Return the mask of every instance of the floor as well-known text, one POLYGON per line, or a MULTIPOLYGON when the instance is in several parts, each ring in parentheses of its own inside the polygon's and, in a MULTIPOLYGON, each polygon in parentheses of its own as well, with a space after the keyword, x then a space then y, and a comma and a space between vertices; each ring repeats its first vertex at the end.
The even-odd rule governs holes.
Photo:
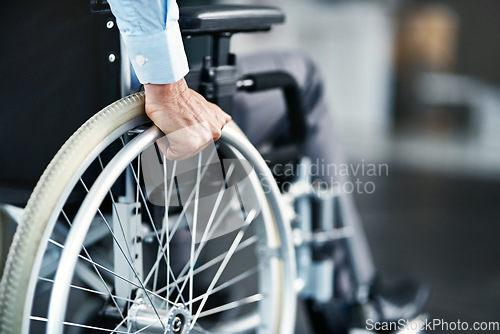
POLYGON ((404 170, 397 170, 376 180, 377 188, 373 195, 360 195, 357 200, 359 211, 364 221, 377 266, 383 278, 390 281, 401 277, 410 276, 422 277, 432 285, 432 296, 428 308, 432 319, 443 319, 447 321, 500 321, 500 264, 498 260, 500 253, 500 182, 471 179, 404 170))
MULTIPOLYGON (((389 176, 377 177, 370 180, 376 184, 376 191, 372 194, 357 195, 357 206, 364 223, 379 274, 385 282, 390 283, 401 278, 418 277, 429 283, 432 289, 431 297, 427 309, 431 319, 441 319, 448 322, 460 320, 469 323, 487 321, 500 321, 500 264, 498 260, 500 250, 500 182, 488 181, 399 168, 390 171, 389 176)), ((298 327, 296 333, 312 334, 303 310, 299 308, 298 327)), ((481 331, 481 333, 498 333, 498 331, 481 331)), ((455 333, 452 331, 438 331, 445 333, 455 333)))

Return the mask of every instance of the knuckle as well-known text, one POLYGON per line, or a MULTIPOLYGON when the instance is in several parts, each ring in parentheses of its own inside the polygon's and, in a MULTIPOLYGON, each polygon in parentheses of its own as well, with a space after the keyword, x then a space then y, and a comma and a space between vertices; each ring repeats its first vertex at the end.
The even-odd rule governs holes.
POLYGON ((222 133, 220 129, 216 129, 218 130, 213 131, 212 135, 213 140, 218 140, 221 136, 222 133))

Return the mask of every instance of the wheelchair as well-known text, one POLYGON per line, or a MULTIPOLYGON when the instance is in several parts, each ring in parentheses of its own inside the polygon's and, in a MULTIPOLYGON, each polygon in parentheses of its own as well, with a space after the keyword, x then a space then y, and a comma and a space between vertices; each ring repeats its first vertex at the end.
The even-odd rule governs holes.
POLYGON ((292 137, 291 142, 275 144, 271 156, 261 156, 234 123, 224 127, 221 139, 185 162, 168 161, 159 148, 159 143, 168 139, 144 114, 144 92, 139 92, 123 98, 100 111, 79 128, 67 141, 47 167, 30 198, 12 243, 0 289, 0 329, 4 333, 293 333, 298 296, 324 303, 333 297, 333 260, 327 256, 314 258, 337 240, 349 237, 350 230, 336 228, 338 191, 314 188, 308 175, 308 161, 301 154, 305 136, 305 115, 293 77, 283 72, 259 73, 237 78, 235 74, 235 58, 229 51, 230 37, 235 33, 269 30, 273 24, 282 23, 285 17, 279 9, 269 7, 212 6, 182 8, 179 22, 184 36, 209 35, 212 40, 211 56, 205 58, 201 69, 191 71, 187 79, 189 85, 225 110, 230 110, 232 97, 237 90, 254 91, 280 88, 287 103, 292 137), (293 180, 276 179, 267 164, 292 161, 296 167, 293 180))

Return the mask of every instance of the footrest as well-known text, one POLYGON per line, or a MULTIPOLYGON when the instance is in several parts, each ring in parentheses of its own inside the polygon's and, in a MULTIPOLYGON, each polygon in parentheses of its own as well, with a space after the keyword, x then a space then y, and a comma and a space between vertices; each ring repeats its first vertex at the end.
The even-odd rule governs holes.
POLYGON ((260 31, 265 31, 270 29, 273 24, 283 23, 285 19, 284 13, 279 9, 274 7, 262 6, 228 5, 211 5, 209 6, 201 6, 181 7, 179 22, 183 35, 198 35, 222 33, 230 33, 260 31))

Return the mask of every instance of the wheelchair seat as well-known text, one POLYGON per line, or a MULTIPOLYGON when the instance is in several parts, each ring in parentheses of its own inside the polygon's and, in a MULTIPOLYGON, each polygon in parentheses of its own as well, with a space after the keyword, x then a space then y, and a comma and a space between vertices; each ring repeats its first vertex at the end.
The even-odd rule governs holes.
POLYGON ((273 24, 283 23, 285 19, 284 13, 278 8, 266 6, 225 5, 213 5, 209 6, 202 6, 180 7, 180 13, 179 22, 183 35, 193 35, 242 32, 263 31, 269 30, 273 24))

